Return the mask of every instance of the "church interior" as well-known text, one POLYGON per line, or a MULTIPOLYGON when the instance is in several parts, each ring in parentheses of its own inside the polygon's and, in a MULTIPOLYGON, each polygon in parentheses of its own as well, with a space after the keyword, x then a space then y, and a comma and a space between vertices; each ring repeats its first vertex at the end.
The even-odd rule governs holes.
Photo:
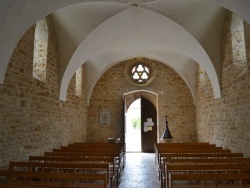
POLYGON ((244 157, 250 157, 250 11, 250 2, 246 0, 177 0, 45 0, 41 1, 23 0, 1 0, 0 6, 0 169, 7 169, 10 161, 27 161, 30 156, 40 155, 53 149, 75 143, 107 143, 109 138, 120 138, 120 143, 124 143, 126 135, 125 118, 131 104, 139 98, 145 98, 152 107, 142 106, 142 110, 155 108, 154 112, 146 112, 142 124, 141 133, 154 133, 154 140, 149 141, 149 137, 144 134, 144 151, 151 151, 147 144, 160 143, 166 124, 166 113, 168 120, 168 128, 173 138, 173 142, 187 143, 200 142, 207 142, 231 151, 243 153, 244 157), (151 113, 155 114, 152 121, 151 113))

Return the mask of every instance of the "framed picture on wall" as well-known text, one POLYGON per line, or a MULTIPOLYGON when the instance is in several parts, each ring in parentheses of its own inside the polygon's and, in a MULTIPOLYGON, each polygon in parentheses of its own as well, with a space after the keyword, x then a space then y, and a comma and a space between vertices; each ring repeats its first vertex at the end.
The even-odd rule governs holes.
POLYGON ((108 108, 100 108, 100 126, 110 126, 110 109, 108 108))

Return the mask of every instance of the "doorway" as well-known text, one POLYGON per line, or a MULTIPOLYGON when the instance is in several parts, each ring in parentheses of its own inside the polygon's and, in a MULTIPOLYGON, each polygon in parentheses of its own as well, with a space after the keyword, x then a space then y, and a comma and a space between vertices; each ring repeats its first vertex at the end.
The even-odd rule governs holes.
POLYGON ((126 150, 128 152, 141 152, 141 99, 138 99, 134 101, 129 107, 126 114, 126 129, 125 127, 126 132, 125 136, 126 150))
MULTIPOLYGON (((158 119, 158 94, 151 91, 143 90, 138 90, 130 92, 124 94, 124 99, 123 103, 124 113, 123 119, 124 123, 121 128, 122 140, 126 145, 126 152, 154 152, 154 143, 158 143, 157 142, 159 138, 158 119), (131 112, 133 115, 137 114, 137 117, 133 117, 136 119, 140 117, 141 121, 141 128, 139 133, 139 131, 131 137, 129 130, 129 128, 132 128, 132 122, 130 114, 131 112), (137 110, 136 114, 132 109, 137 110), (135 108, 132 106, 135 105, 135 108), (129 125, 130 123, 130 127, 128 127, 129 125)), ((138 124, 138 120, 137 123, 134 122, 134 124, 138 124)))

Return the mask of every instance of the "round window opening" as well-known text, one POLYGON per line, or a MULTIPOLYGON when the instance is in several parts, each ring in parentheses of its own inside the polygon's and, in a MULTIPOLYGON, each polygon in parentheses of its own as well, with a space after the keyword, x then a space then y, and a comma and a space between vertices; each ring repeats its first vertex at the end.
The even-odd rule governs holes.
POLYGON ((129 82, 130 83, 137 86, 146 86, 154 80, 156 73, 155 69, 154 68, 154 63, 149 62, 152 60, 137 58, 137 59, 131 60, 128 61, 125 67, 125 76, 126 78, 129 82))
POLYGON ((139 84, 141 83, 145 83, 150 79, 151 75, 151 71, 149 67, 142 63, 137 63, 139 64, 134 65, 131 70, 131 74, 133 81, 139 84))

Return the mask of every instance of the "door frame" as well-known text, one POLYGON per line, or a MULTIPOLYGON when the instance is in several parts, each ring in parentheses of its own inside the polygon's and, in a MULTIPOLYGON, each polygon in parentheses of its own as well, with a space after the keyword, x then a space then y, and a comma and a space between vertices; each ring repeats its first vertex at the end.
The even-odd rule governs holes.
MULTIPOLYGON (((159 136, 159 127, 158 122, 159 124, 158 104, 158 94, 154 92, 146 90, 136 90, 123 94, 123 107, 124 111, 123 116, 124 119, 130 105, 136 100, 142 97, 143 97, 149 100, 154 106, 156 110, 157 116, 157 141, 158 143, 160 139, 159 136)), ((126 125, 124 120, 124 124, 123 126, 121 135, 123 135, 123 140, 121 140, 125 143, 126 125)))

